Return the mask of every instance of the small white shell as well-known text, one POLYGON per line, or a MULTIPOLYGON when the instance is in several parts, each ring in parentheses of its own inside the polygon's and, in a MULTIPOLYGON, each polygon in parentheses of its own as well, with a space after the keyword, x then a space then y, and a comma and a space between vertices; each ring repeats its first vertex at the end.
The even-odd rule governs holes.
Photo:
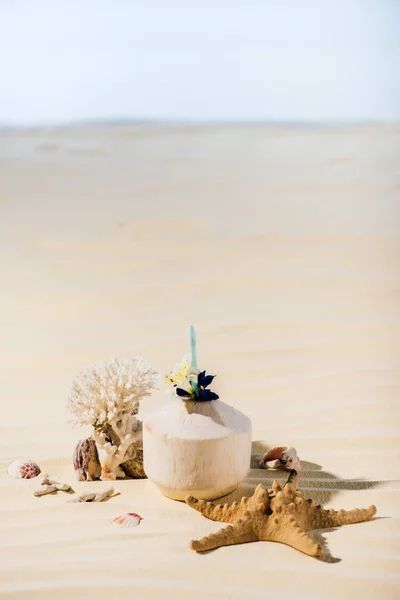
POLYGON ((7 471, 9 475, 15 478, 31 479, 39 475, 41 471, 38 465, 33 461, 29 459, 19 459, 11 462, 8 466, 7 471))
POLYGON ((121 527, 134 527, 139 525, 142 519, 143 518, 139 515, 135 513, 126 513, 124 514, 119 516, 112 519, 111 523, 118 525, 121 527))

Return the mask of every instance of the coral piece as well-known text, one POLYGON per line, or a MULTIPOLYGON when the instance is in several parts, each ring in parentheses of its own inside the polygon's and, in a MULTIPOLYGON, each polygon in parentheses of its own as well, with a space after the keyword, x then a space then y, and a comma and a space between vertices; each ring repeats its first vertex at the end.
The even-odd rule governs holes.
POLYGON ((96 493, 94 492, 86 492, 75 498, 69 501, 72 503, 89 502, 93 501, 96 495, 96 493))
POLYGON ((43 496, 44 495, 56 493, 58 490, 57 486, 49 485, 33 492, 33 495, 37 497, 43 496))
POLYGON ((139 515, 136 513, 126 513, 124 514, 119 516, 112 519, 111 523, 118 525, 121 527, 133 527, 138 526, 143 518, 139 515))
POLYGON ((95 502, 102 502, 106 501, 113 496, 114 492, 114 488, 109 488, 105 490, 96 494, 94 499, 92 500, 95 502))
POLYGON ((184 498, 187 504, 210 519, 233 524, 199 540, 192 540, 190 546, 194 551, 201 552, 223 546, 260 540, 284 543, 310 556, 317 557, 321 555, 322 548, 306 532, 310 530, 328 528, 370 520, 376 514, 376 507, 372 505, 367 509, 342 510, 336 511, 332 509, 326 510, 309 499, 304 499, 302 493, 297 490, 298 476, 296 471, 292 469, 287 482, 283 488, 277 481, 273 481, 272 488, 267 490, 261 483, 257 487, 252 497, 243 497, 241 501, 223 505, 195 499, 191 495, 184 498))
POLYGON ((68 484, 63 483, 52 480, 45 476, 41 483, 44 487, 40 489, 33 492, 34 496, 38 496, 37 497, 62 491, 69 493, 73 493, 72 487, 68 484))
POLYGON ((59 491, 63 491, 68 493, 72 493, 73 492, 72 488, 69 484, 65 484, 61 482, 58 482, 54 480, 50 480, 50 479, 46 477, 42 480, 41 485, 52 486, 53 486, 59 491))
POLYGON ((8 466, 7 471, 9 475, 15 478, 20 479, 30 479, 35 477, 39 475, 41 471, 38 465, 33 461, 29 459, 19 459, 11 462, 8 466))
POLYGON ((120 465, 132 457, 131 445, 142 441, 142 431, 141 422, 136 418, 139 408, 139 401, 145 396, 150 395, 150 390, 156 387, 156 374, 151 367, 139 359, 128 359, 120 361, 114 358, 110 361, 96 366, 92 369, 78 376, 74 383, 68 405, 73 415, 74 421, 81 425, 91 424, 94 428, 93 437, 97 446, 102 467, 102 479, 113 479, 126 476, 120 465))
POLYGON ((283 446, 277 446, 272 448, 264 454, 263 458, 259 461, 258 466, 261 468, 287 469, 289 471, 293 469, 299 472, 301 468, 300 458, 299 460, 296 449, 291 446, 285 445, 283 446))
POLYGON ((93 492, 89 492, 82 494, 76 498, 75 498, 70 501, 71 503, 88 502, 102 502, 106 501, 111 498, 114 494, 114 488, 109 488, 101 492, 95 493, 93 492))
POLYGON ((101 473, 101 466, 95 441, 91 438, 79 440, 75 448, 73 456, 73 462, 76 475, 79 481, 92 481, 100 479, 101 473))

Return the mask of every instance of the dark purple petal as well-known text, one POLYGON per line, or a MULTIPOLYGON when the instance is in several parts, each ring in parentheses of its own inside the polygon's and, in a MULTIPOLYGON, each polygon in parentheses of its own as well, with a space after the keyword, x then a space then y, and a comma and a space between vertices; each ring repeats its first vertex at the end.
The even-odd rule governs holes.
POLYGON ((208 398, 206 393, 208 391, 206 390, 199 388, 199 400, 204 401, 208 401, 208 398))
POLYGON ((219 396, 213 392, 209 390, 201 389, 199 389, 199 400, 204 401, 209 401, 214 400, 219 398, 219 396))
POLYGON ((191 396, 191 394, 185 390, 182 389, 177 387, 176 390, 177 395, 181 397, 190 398, 191 396))
POLYGON ((211 375, 206 375, 208 376, 204 376, 199 382, 199 385, 206 387, 211 384, 215 376, 211 375))

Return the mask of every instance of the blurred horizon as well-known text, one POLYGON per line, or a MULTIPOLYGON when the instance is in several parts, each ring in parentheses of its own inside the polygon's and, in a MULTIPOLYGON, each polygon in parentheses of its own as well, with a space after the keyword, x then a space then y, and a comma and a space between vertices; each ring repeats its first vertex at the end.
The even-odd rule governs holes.
POLYGON ((63 122, 24 124, 14 124, 0 123, 0 132, 14 131, 21 132, 32 130, 43 131, 54 131, 66 129, 88 129, 127 128, 131 127, 144 128, 207 128, 246 128, 261 127, 273 129, 304 130, 329 130, 337 128, 349 128, 383 126, 395 126, 400 125, 400 119, 390 120, 357 120, 307 121, 286 121, 274 120, 270 121, 256 120, 233 120, 229 121, 217 120, 190 120, 144 119, 140 120, 133 118, 124 120, 114 119, 82 120, 63 122))
POLYGON ((119 0, 58 0, 17 0, 0 3, 0 53, 8 59, 1 66, 0 107, 0 128, 160 124, 216 125, 233 124, 272 124, 298 126, 321 126, 373 123, 391 123, 400 121, 400 40, 400 3, 393 0, 340 0, 322 3, 317 0, 289 0, 278 4, 271 0, 230 3, 229 11, 222 0, 205 0, 201 5, 189 6, 182 0, 172 0, 166 5, 160 0, 135 1, 119 0))

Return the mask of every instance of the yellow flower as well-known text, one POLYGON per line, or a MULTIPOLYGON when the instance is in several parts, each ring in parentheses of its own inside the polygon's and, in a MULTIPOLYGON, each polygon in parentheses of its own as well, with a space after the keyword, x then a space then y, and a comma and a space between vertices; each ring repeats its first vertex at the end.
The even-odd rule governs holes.
POLYGON ((181 362, 176 365, 174 370, 167 374, 165 378, 167 383, 174 386, 186 388, 191 380, 198 374, 199 370, 191 366, 188 357, 184 357, 181 362))

